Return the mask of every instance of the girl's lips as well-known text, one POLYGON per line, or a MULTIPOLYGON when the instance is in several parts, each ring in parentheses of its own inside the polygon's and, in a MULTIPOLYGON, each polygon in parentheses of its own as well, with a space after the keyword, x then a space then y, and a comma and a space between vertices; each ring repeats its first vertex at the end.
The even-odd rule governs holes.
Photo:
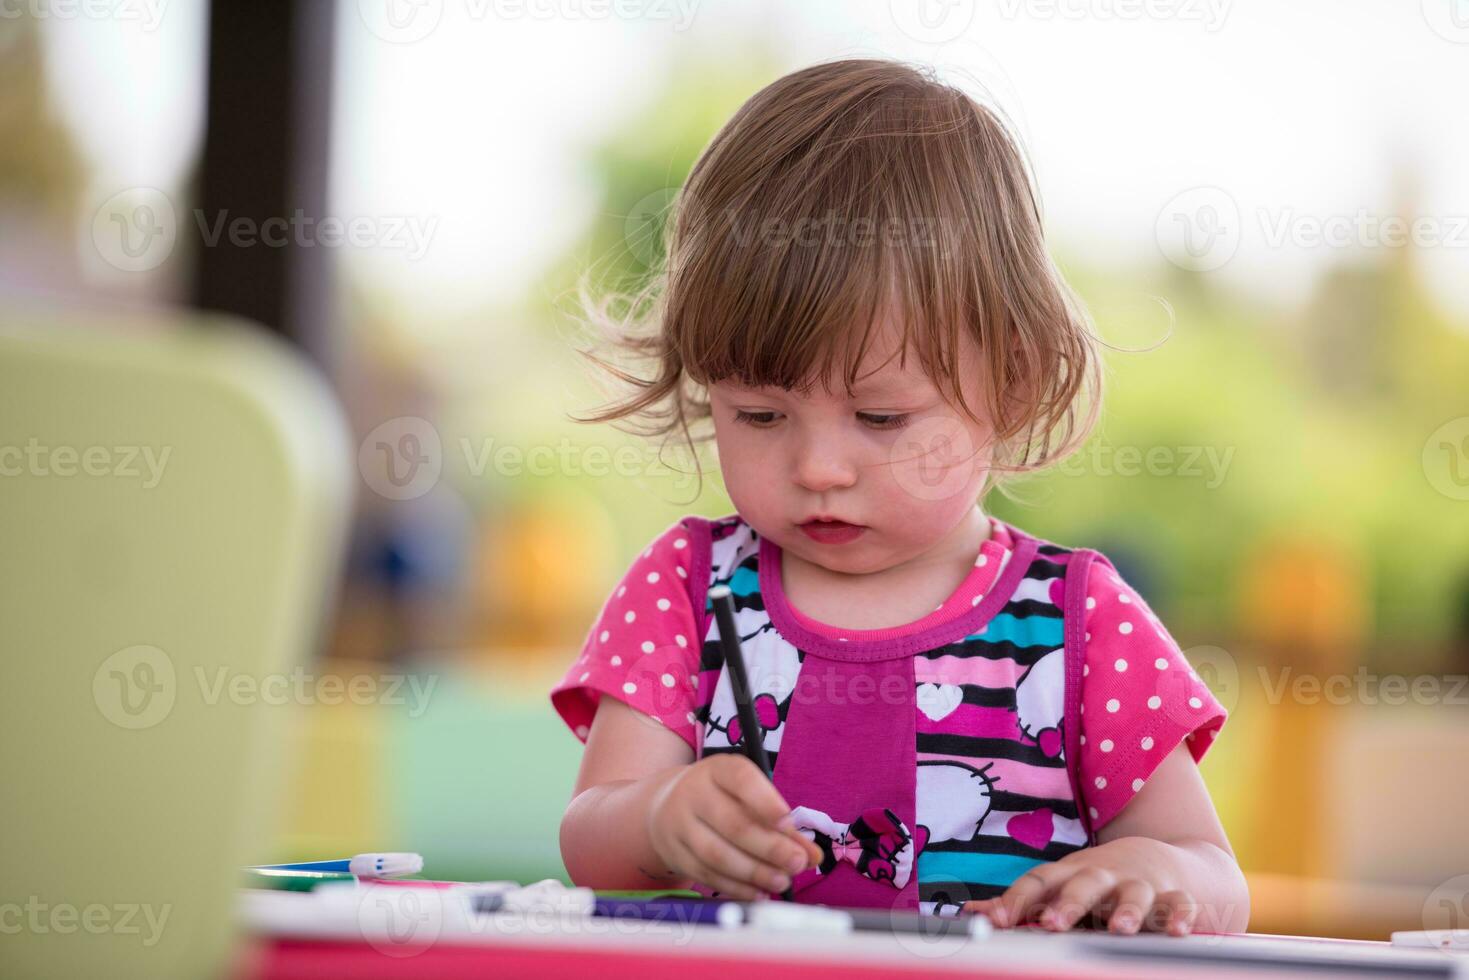
POLYGON ((832 544, 846 543, 856 539, 867 529, 863 526, 837 521, 809 521, 798 526, 806 535, 819 543, 832 544))

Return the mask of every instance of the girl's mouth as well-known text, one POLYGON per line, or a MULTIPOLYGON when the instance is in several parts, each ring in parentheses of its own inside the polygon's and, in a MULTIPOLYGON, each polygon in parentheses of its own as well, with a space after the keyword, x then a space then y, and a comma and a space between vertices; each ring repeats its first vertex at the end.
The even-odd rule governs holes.
POLYGON ((825 520, 815 519, 798 525, 807 536, 822 544, 840 544, 855 540, 867 529, 863 526, 836 520, 825 520))

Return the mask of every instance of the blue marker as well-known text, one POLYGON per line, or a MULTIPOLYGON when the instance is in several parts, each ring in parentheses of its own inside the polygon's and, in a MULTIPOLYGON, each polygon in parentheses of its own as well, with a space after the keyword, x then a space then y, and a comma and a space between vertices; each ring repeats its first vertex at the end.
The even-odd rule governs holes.
POLYGON ((423 857, 415 853, 383 853, 379 854, 363 854, 347 859, 259 866, 251 866, 245 870, 268 875, 297 876, 348 874, 364 878, 396 878, 417 874, 423 870, 423 857))

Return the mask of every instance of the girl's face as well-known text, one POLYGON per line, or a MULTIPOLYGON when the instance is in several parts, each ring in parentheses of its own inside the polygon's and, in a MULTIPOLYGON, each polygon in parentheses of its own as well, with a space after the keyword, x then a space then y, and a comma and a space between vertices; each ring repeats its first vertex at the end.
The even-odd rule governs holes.
MULTIPOLYGON (((920 558, 943 543, 973 512, 990 465, 989 429, 947 402, 911 354, 900 367, 898 353, 903 335, 891 317, 882 324, 860 366, 851 399, 837 378, 830 394, 819 384, 806 396, 773 387, 749 388, 728 380, 709 386, 720 466, 729 496, 740 514, 760 534, 802 559, 839 573, 868 575, 920 558), (849 525, 824 528, 811 522, 824 517, 849 525)), ((971 407, 981 404, 982 370, 974 343, 966 334, 961 359, 965 400, 971 407)))

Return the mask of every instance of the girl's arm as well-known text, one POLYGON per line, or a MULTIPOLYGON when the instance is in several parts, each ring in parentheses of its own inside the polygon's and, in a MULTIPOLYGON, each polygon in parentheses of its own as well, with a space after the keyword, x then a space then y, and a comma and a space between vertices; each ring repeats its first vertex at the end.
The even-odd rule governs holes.
POLYGON ((1142 928, 1182 935, 1197 927, 1209 932, 1243 932, 1249 920, 1249 893, 1201 776, 1186 745, 1181 742, 1161 763, 1126 807, 1099 832, 1097 845, 1074 852, 1059 861, 1032 869, 998 898, 965 904, 965 910, 985 913, 1000 927, 1035 921, 1048 929, 1067 930, 1089 912, 1107 922, 1112 932, 1133 933, 1142 928))
POLYGON ((670 874, 652 848, 646 828, 649 802, 665 782, 693 761, 693 752, 681 738, 615 699, 603 697, 593 718, 571 801, 561 821, 560 840, 563 861, 574 884, 610 889, 687 888, 689 880, 670 874))

